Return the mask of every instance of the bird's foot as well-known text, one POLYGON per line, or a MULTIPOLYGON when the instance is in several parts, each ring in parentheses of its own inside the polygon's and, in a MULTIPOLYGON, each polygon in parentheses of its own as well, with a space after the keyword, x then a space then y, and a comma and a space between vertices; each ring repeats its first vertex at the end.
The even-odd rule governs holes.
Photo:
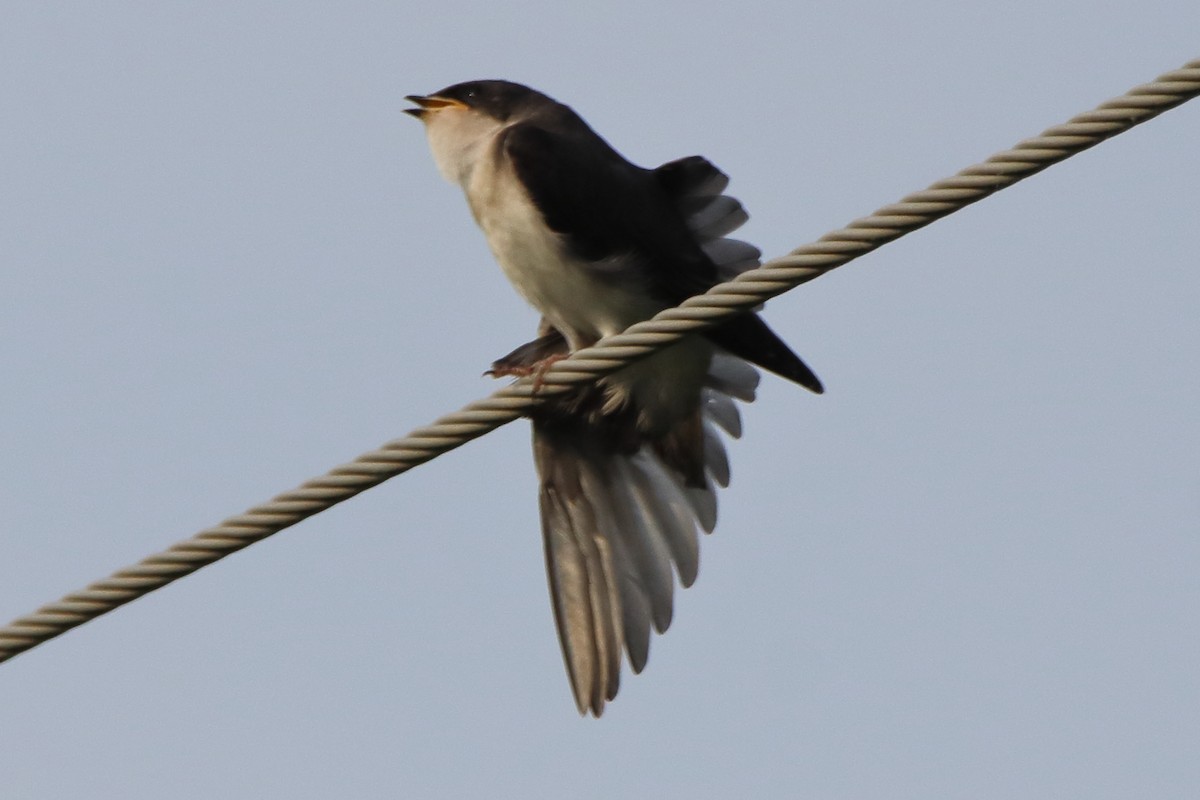
POLYGON ((520 377, 534 376, 533 393, 537 394, 544 384, 544 378, 546 373, 554 364, 567 357, 568 353, 555 353, 533 362, 501 359, 493 363, 492 368, 483 374, 497 378, 504 377, 520 377))

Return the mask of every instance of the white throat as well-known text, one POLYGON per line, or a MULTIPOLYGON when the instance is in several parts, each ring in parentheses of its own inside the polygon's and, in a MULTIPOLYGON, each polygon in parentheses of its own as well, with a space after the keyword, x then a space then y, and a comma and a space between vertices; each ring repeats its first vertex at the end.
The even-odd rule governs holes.
POLYGON ((445 179, 465 189, 476 166, 485 155, 485 151, 495 135, 505 123, 471 109, 449 107, 428 112, 424 120, 429 143, 437 167, 445 179))

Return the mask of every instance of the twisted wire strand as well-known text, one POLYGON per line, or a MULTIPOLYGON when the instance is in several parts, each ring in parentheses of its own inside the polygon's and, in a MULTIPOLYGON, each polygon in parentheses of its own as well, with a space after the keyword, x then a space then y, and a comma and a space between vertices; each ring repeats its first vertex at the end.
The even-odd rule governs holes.
POLYGON ((532 380, 527 377, 409 434, 208 529, 0 628, 0 662, 246 547, 520 417, 544 398, 554 397, 611 372, 681 338, 759 304, 1154 117, 1200 94, 1200 62, 1200 58, 1076 117, 873 213, 700 295, 553 365, 543 376, 535 397, 532 380))

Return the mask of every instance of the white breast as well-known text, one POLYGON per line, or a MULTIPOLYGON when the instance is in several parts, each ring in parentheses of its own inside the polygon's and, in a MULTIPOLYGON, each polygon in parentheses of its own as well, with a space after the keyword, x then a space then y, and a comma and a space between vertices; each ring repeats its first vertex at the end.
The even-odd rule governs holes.
POLYGON ((495 257, 517 291, 567 337, 573 349, 591 344, 603 336, 618 333, 635 322, 652 316, 660 308, 629 286, 620 284, 610 275, 601 275, 596 267, 571 255, 560 235, 549 230, 541 214, 506 161, 486 159, 472 175, 466 189, 469 203, 495 257))
MULTIPOLYGON (((662 306, 649 298, 641 288, 570 254, 561 235, 551 231, 506 159, 500 157, 496 145, 500 129, 475 120, 455 119, 453 124, 429 133, 439 165, 446 177, 462 185, 472 212, 503 272, 520 294, 567 338, 571 350, 580 349, 654 315, 662 306)), ((631 402, 638 408, 644 430, 663 429, 692 411, 712 355, 712 345, 695 336, 603 379, 614 406, 631 402)))

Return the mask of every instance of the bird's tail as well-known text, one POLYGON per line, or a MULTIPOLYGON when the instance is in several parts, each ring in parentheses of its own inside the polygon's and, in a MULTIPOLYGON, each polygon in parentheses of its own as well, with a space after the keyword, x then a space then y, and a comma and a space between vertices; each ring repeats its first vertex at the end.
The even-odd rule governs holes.
POLYGON ((743 360, 719 352, 714 358, 702 391, 702 403, 696 418, 680 423, 680 435, 701 437, 697 450, 703 453, 702 481, 689 478, 674 459, 663 455, 662 440, 633 441, 585 413, 552 413, 533 417, 533 445, 541 484, 540 499, 546 561, 556 624, 577 707, 598 716, 617 692, 622 648, 635 674, 647 663, 651 629, 665 632, 672 619, 674 581, 672 566, 684 588, 696 579, 699 562, 699 531, 712 532, 717 516, 716 487, 728 485, 730 473, 721 432, 735 438, 741 435, 741 420, 735 400, 752 402, 759 377, 757 371, 743 360))

